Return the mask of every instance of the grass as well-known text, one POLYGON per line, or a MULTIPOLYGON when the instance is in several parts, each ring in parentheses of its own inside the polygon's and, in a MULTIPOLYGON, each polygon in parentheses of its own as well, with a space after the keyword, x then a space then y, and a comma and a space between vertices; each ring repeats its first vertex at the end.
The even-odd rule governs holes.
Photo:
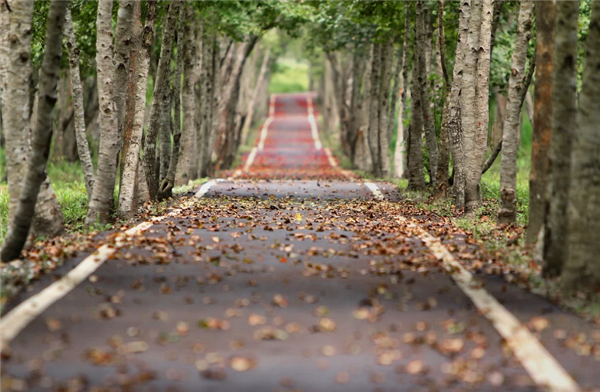
POLYGON ((278 61, 275 70, 271 78, 269 86, 269 94, 304 92, 309 90, 309 67, 307 63, 290 58, 283 58, 278 61))

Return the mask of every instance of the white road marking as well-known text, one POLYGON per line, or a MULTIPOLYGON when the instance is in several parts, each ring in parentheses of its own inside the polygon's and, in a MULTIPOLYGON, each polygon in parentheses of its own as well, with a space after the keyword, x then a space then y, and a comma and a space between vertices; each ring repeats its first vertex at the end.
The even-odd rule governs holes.
POLYGON ((364 182, 364 185, 368 187, 371 191, 377 200, 384 200, 384 196, 377 185, 371 182, 364 182))
POLYGON ((322 150, 322 144, 319 137, 317 124, 315 119, 313 105, 312 97, 308 95, 307 99, 308 115, 308 119, 311 129, 311 133, 314 140, 316 150, 322 150))
POLYGON ((154 222, 159 221, 169 216, 177 215, 182 211, 178 209, 164 216, 154 218, 150 221, 143 222, 132 228, 126 231, 117 235, 114 245, 105 244, 100 247, 93 253, 82 261, 73 269, 62 278, 49 286, 37 294, 24 301, 0 319, 0 350, 7 346, 27 325, 39 315, 53 304, 62 298, 103 264, 109 257, 113 255, 127 237, 139 235, 152 226, 154 222))
POLYGON ((332 167, 336 167, 338 166, 337 162, 334 157, 332 153, 330 148, 324 148, 325 152, 328 158, 329 162, 332 167))
MULTIPOLYGON (((511 313, 477 282, 469 271, 443 246, 438 238, 434 237, 417 225, 409 222, 405 217, 398 217, 399 221, 406 223, 417 231, 420 238, 437 258, 443 261, 445 267, 456 283, 475 305, 481 314, 488 319, 497 331, 505 340, 508 346, 539 388, 552 392, 577 392, 581 390, 579 386, 555 358, 551 355, 534 335, 511 313)), ((371 190, 376 198, 383 199, 383 195, 375 183, 365 182, 366 186, 371 190)))
POLYGON ((257 147, 253 147, 250 153, 244 166, 243 171, 248 172, 251 166, 252 165, 257 153, 257 147))
MULTIPOLYGON (((121 247, 127 237, 139 235, 151 227, 154 223, 171 216, 175 216, 181 213, 181 209, 177 209, 165 215, 153 218, 149 221, 143 222, 123 233, 119 233, 115 239, 115 244, 104 244, 83 260, 73 269, 60 279, 30 298, 24 301, 0 319, 0 351, 5 347, 33 320, 53 304, 62 298, 88 277, 121 247)), ((199 198, 205 195, 212 186, 224 179, 216 179, 203 184, 195 196, 199 198)))
POLYGON ((258 149, 262 151, 263 149, 264 151, 264 147, 268 132, 268 128, 273 121, 275 117, 270 116, 265 122, 262 128, 258 145, 258 149))
POLYGON ((211 187, 215 185, 216 183, 226 181, 223 179, 215 179, 207 182, 202 185, 198 191, 194 196, 197 198, 201 198, 209 191, 211 187))

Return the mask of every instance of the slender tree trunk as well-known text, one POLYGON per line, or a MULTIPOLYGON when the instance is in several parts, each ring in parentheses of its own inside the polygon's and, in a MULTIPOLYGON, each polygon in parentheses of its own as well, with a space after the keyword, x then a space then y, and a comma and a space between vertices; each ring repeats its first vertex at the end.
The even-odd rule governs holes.
POLYGON ((168 106, 168 98, 170 94, 169 81, 173 41, 177 19, 179 13, 180 1, 174 1, 169 4, 168 15, 164 23, 162 37, 161 50, 154 89, 152 105, 150 111, 150 117, 144 145, 144 168, 150 196, 150 200, 155 200, 158 192, 158 174, 156 168, 156 141, 159 130, 162 115, 168 106))
POLYGON ((381 56, 381 84, 379 94, 379 118, 378 129, 379 149, 382 177, 390 177, 391 173, 389 154, 389 145, 388 132, 390 87, 393 64, 393 40, 389 39, 386 43, 382 45, 381 56))
POLYGON ((381 44, 375 43, 373 47, 371 71, 371 76, 370 90, 368 138, 372 161, 372 174, 379 178, 383 175, 381 158, 379 140, 378 136, 379 122, 378 110, 379 104, 380 75, 381 71, 381 44))
POLYGON ((174 186, 175 183, 184 184, 196 177, 197 173, 192 174, 193 168, 193 162, 197 162, 198 158, 196 149, 197 145, 196 119, 194 111, 195 107, 195 97, 194 93, 195 77, 196 68, 194 62, 194 32, 192 28, 192 24, 194 20, 194 11, 190 3, 185 8, 186 12, 185 17, 186 22, 183 29, 179 28, 182 34, 182 57, 180 60, 178 51, 177 65, 182 68, 177 71, 183 73, 183 87, 181 90, 181 99, 183 114, 183 127, 178 137, 177 132, 180 128, 177 123, 180 117, 176 113, 173 151, 166 185, 167 189, 174 186), (176 151, 178 152, 175 156, 173 155, 176 151), (177 181, 175 175, 177 172, 177 181))
POLYGON ((482 147, 477 145, 476 138, 477 140, 479 113, 477 99, 477 89, 478 83, 477 78, 478 58, 480 39, 480 31, 482 20, 482 4, 481 0, 473 0, 471 4, 470 16, 462 80, 461 105, 465 166, 465 213, 471 213, 479 206, 479 178, 481 174, 481 165, 483 161, 478 159, 479 155, 476 150, 482 147), (478 173, 474 173, 475 168, 478 173))
POLYGON ((120 141, 118 130, 118 125, 114 108, 113 98, 112 59, 113 55, 112 36, 112 0, 100 0, 98 4, 97 23, 97 39, 96 60, 98 77, 100 81, 98 85, 98 92, 100 104, 100 132, 101 132, 97 173, 88 209, 85 224, 89 226, 95 223, 105 224, 109 221, 111 208, 113 204, 113 198, 116 176, 116 165, 118 157, 120 141))
POLYGON ((246 142, 249 131, 253 120, 257 97, 265 79, 270 64, 271 54, 270 48, 267 49, 264 55, 258 77, 253 90, 252 95, 248 103, 247 112, 248 113, 245 119, 242 132, 242 138, 241 143, 243 146, 246 142))
POLYGON ((539 233, 543 226, 544 218, 547 208, 547 195, 549 168, 549 154, 552 124, 552 110, 553 88, 552 83, 554 47, 554 30, 556 15, 556 2, 537 2, 535 6, 536 18, 536 63, 534 113, 532 140, 532 150, 530 180, 529 221, 526 241, 532 243, 536 241, 539 233))
POLYGON ((568 251, 561 277, 561 283, 564 289, 575 291, 583 289, 592 292, 600 287, 600 264, 598 260, 600 248, 600 134, 598 127, 600 120, 600 95, 598 87, 600 83, 600 8, 600 2, 592 2, 588 36, 585 43, 586 49, 586 56, 581 88, 578 124, 572 147, 571 162, 572 167, 568 209, 568 231, 567 235, 568 251))
POLYGON ((447 123, 450 112, 450 83, 446 61, 445 35, 444 28, 444 0, 438 0, 438 33, 439 59, 443 84, 444 97, 444 102, 442 110, 442 125, 440 129, 440 143, 438 169, 436 173, 436 181, 437 185, 436 190, 436 194, 445 196, 447 195, 449 171, 449 135, 447 123))
POLYGON ((498 225, 507 224, 514 224, 516 220, 516 206, 517 196, 516 192, 517 176, 517 154, 520 141, 520 131, 521 97, 523 93, 525 78, 525 69, 527 58, 527 51, 529 40, 531 36, 533 1, 521 1, 519 10, 517 34, 511 64, 511 71, 509 82, 506 113, 503 132, 500 183, 500 200, 497 221, 498 225))
POLYGON ((125 112, 127 84, 129 78, 130 64, 130 55, 132 43, 132 31, 135 0, 120 0, 119 5, 115 35, 113 62, 113 98, 115 105, 115 113, 120 134, 122 133, 123 119, 125 112))
POLYGON ((79 50, 76 43, 71 13, 67 9, 65 29, 65 34, 66 44, 69 55, 69 63, 71 78, 71 90, 73 104, 75 132, 77 143, 78 154, 81 162, 88 199, 91 198, 93 186, 95 178, 89 145, 87 140, 85 124, 83 96, 79 65, 79 50))
MULTIPOLYGON (((421 190, 425 188, 425 184, 423 176, 422 135, 423 123, 422 114, 423 112, 421 107, 422 103, 421 99, 421 95, 418 91, 420 87, 417 75, 413 74, 411 80, 411 114, 410 123, 408 131, 409 136, 408 155, 408 185, 407 189, 412 190, 421 190)), ((418 44, 417 42, 418 30, 415 25, 415 51, 418 44)), ((416 55, 414 63, 417 64, 416 55)), ((416 72, 413 66, 413 73, 416 72)))
POLYGON ((448 115, 442 122, 442 128, 446 127, 450 140, 450 147, 454 166, 453 173, 454 178, 452 191, 455 200, 454 203, 457 208, 464 208, 465 198, 466 164, 464 134, 463 130, 461 105, 464 97, 462 92, 463 78, 467 57, 469 22, 471 14, 471 0, 461 1, 460 11, 459 26, 457 47, 455 55, 455 63, 452 72, 453 76, 448 99, 448 115))
POLYGON ((352 63, 352 82, 350 100, 350 117, 348 127, 348 136, 350 155, 350 159, 353 166, 358 166, 360 140, 361 134, 360 129, 362 118, 362 101, 361 87, 365 68, 364 49, 361 43, 355 43, 354 47, 352 63))
POLYGON ((0 127, 2 130, 6 130, 5 122, 6 120, 6 108, 4 100, 4 92, 6 91, 8 82, 7 75, 9 64, 9 44, 10 22, 10 13, 7 0, 0 0, 0 26, 5 26, 0 31, 0 111, 2 115, 0 118, 1 122, 0 127))
MULTIPOLYGON (((119 195, 118 199, 120 203, 124 185, 123 177, 125 162, 129 149, 134 125, 135 115, 137 80, 137 72, 140 65, 140 58, 142 50, 142 42, 143 26, 141 23, 141 2, 135 0, 134 4, 132 26, 131 34, 132 34, 130 55, 129 62, 130 65, 129 76, 127 80, 126 92, 125 111, 123 118, 122 135, 122 143, 120 165, 119 195)), ((121 214, 121 207, 118 205, 118 213, 121 214)), ((135 180, 135 184, 130 184, 135 187, 139 182, 135 180)))
POLYGON ((31 29, 33 10, 33 3, 24 0, 11 2, 11 10, 9 14, 10 28, 9 36, 14 38, 5 43, 7 50, 5 59, 7 68, 4 79, 6 83, 6 90, 4 94, 3 117, 6 141, 5 148, 9 197, 8 220, 10 226, 18 206, 22 183, 26 175, 29 144, 29 82, 31 75, 30 55, 31 37, 31 29))
POLYGON ((422 116, 426 139, 426 144, 429 155, 430 175, 432 185, 435 185, 438 161, 438 155, 437 140, 433 116, 431 112, 429 96, 429 89, 428 76, 426 64, 426 54, 423 49, 427 48, 427 31, 429 23, 426 18, 423 0, 416 1, 416 32, 418 44, 415 46, 416 50, 417 77, 419 89, 414 91, 414 95, 419 94, 421 103, 422 116))
MULTIPOLYGON (((33 132, 32 151, 23 185, 20 191, 18 206, 3 244, 1 255, 1 261, 6 262, 18 257, 27 239, 34 213, 40 187, 46 178, 46 166, 50 148, 52 133, 52 112, 55 104, 59 65, 62 52, 62 35, 67 7, 67 2, 59 1, 53 1, 50 6, 46 31, 46 40, 44 58, 42 64, 39 88, 40 98, 35 128, 33 132)), ((23 4, 23 13, 14 13, 12 23, 22 23, 31 26, 33 14, 33 4, 23 4)), ((18 61, 22 62, 24 58, 23 53, 29 53, 29 47, 21 46, 18 61)), ((21 11, 19 1, 15 1, 12 8, 21 11)), ((11 26, 11 33, 22 31, 11 26)), ((11 68, 12 72, 17 63, 13 61, 11 68)))
MULTIPOLYGON (((390 143, 393 138, 393 134, 394 126, 396 125, 395 121, 396 113, 400 114, 399 118, 401 121, 401 112, 397 112, 398 101, 399 95, 403 94, 402 93, 401 81, 402 71, 402 62, 403 58, 402 47, 396 56, 398 56, 395 68, 394 69, 394 74, 391 98, 388 114, 389 120, 387 126, 387 136, 390 143)), ((394 163, 394 171, 395 169, 395 161, 394 163)))
POLYGON ((401 92, 400 103, 398 109, 398 119, 396 144, 394 152, 394 173, 397 178, 406 178, 407 156, 407 136, 404 127, 404 122, 406 118, 406 98, 408 87, 408 72, 410 44, 410 35, 409 31, 410 21, 410 6, 405 3, 404 12, 404 35, 402 51, 401 92))
POLYGON ((174 77, 172 94, 174 115, 173 124, 173 147, 171 153, 167 172, 161 183, 159 191, 159 198, 164 199, 172 196, 172 192, 175 182, 175 176, 179 158, 185 151, 195 145, 192 137, 194 128, 193 75, 194 66, 193 61, 193 32, 190 25, 193 14, 193 9, 191 4, 185 4, 180 11, 180 22, 178 30, 178 45, 176 65, 176 69, 174 77), (183 134, 188 136, 184 141, 186 147, 181 146, 182 133, 181 124, 181 100, 180 98, 183 93, 181 86, 181 78, 183 73, 184 75, 184 85, 186 89, 186 111, 184 114, 184 123, 186 127, 183 134))
POLYGON ((555 46, 552 105, 552 130, 550 148, 550 174, 548 178, 549 187, 548 194, 548 208, 545 225, 544 244, 544 275, 549 276, 555 276, 561 273, 564 261, 567 256, 567 248, 565 242, 567 235, 569 192, 571 185, 571 154, 573 137, 577 132, 577 57, 579 1, 561 1, 556 4, 557 10, 555 32, 555 46))
POLYGON ((139 37, 140 43, 137 50, 135 68, 135 100, 133 112, 133 121, 128 147, 124 152, 124 164, 119 196, 119 216, 126 218, 132 217, 137 209, 136 189, 139 185, 142 195, 146 184, 143 167, 139 165, 144 123, 147 83, 152 50, 152 45, 154 41, 154 31, 157 12, 157 0, 149 0, 148 4, 144 29, 139 37))
POLYGON ((218 100, 218 96, 215 84, 216 78, 216 72, 218 72, 218 55, 215 51, 218 47, 216 35, 207 34, 202 38, 206 41, 203 45, 203 67, 205 75, 203 83, 204 87, 203 89, 202 126, 200 133, 200 145, 199 162, 200 162, 199 173, 201 178, 207 176, 210 162, 211 152, 211 134, 213 130, 213 117, 215 98, 218 100))
MULTIPOLYGON (((165 96, 166 101, 163 108, 160 116, 160 120, 158 140, 158 151, 157 162, 158 170, 157 172, 159 180, 165 178, 167 174, 171 153, 171 138, 173 125, 172 116, 173 103, 174 99, 173 92, 170 88, 169 94, 165 96)), ((175 72, 173 72, 171 79, 175 79, 175 72)))

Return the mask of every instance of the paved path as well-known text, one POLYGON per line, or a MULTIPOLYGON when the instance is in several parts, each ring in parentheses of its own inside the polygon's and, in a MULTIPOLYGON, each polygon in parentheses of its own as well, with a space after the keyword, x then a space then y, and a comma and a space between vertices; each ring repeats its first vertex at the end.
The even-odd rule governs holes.
MULTIPOLYGON (((137 226, 126 235, 110 236, 106 247, 88 257, 64 279, 51 285, 54 275, 43 278, 11 306, 1 323, 5 357, 2 362, 2 390, 119 391, 538 391, 573 391, 600 388, 600 329, 556 307, 545 300, 483 272, 496 264, 479 263, 480 251, 443 219, 419 215, 397 201, 402 197, 390 185, 364 182, 337 168, 335 159, 321 146, 309 95, 284 95, 271 100, 271 114, 255 147, 228 180, 212 181, 197 191, 199 199, 183 201, 180 209, 159 220, 137 226), (36 314, 45 300, 48 308, 36 314)), ((65 274, 84 257, 70 261, 58 272, 65 274)))

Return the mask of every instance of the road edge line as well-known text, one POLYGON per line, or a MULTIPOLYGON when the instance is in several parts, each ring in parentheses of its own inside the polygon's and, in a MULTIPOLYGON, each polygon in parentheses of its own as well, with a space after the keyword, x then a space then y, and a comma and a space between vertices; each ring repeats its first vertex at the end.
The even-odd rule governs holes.
MULTIPOLYGON (((516 358, 527 372, 537 386, 552 392, 577 392, 581 391, 580 387, 556 359, 528 329, 507 309, 492 295, 475 280, 472 275, 443 245, 439 239, 433 236, 416 224, 410 222, 404 217, 400 216, 397 220, 407 224, 418 232, 418 236, 436 257, 442 261, 446 270, 459 287, 478 309, 481 315, 485 317, 499 334, 504 339, 516 358)), ((383 200, 383 196, 377 185, 371 182, 364 183, 378 199, 383 200)))

